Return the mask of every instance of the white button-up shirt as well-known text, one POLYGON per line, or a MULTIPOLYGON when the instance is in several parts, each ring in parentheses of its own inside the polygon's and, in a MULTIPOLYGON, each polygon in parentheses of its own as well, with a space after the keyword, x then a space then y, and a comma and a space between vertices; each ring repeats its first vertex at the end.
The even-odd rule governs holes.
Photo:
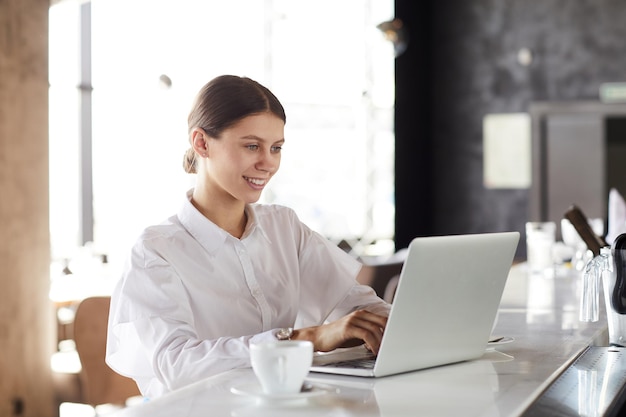
POLYGON ((377 296, 370 287, 359 285, 355 279, 362 265, 335 245, 303 224, 291 209, 275 205, 247 205, 246 210, 248 218, 246 229, 241 239, 237 239, 204 217, 190 202, 191 190, 179 213, 161 224, 147 228, 135 244, 123 275, 112 294, 109 321, 106 361, 114 370, 135 380, 144 396, 153 398, 206 377, 234 368, 250 366, 248 345, 252 343, 273 338, 276 329, 286 327, 298 328, 319 325, 361 308, 387 315, 390 307, 377 296))

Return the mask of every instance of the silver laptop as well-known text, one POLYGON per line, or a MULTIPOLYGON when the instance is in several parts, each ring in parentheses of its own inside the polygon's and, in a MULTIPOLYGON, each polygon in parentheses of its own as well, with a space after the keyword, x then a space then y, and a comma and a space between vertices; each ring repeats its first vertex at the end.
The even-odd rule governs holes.
POLYGON ((484 354, 497 313, 504 288, 520 236, 518 232, 477 234, 424 237, 416 238, 410 243, 379 352, 376 358, 364 348, 338 349, 330 353, 316 354, 310 371, 315 372, 372 377, 379 377, 479 358, 484 354))

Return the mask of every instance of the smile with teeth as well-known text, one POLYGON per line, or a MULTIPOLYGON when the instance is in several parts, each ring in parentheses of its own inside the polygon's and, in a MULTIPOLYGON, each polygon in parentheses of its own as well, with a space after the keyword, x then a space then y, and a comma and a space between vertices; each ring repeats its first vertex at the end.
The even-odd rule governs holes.
POLYGON ((267 182, 267 180, 266 179, 262 179, 247 177, 244 176, 244 179, 252 184, 259 186, 262 186, 266 184, 267 182))

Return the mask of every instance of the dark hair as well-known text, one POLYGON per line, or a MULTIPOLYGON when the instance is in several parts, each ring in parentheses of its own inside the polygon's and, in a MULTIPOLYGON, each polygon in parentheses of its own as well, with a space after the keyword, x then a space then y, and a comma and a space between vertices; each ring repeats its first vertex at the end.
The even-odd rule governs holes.
MULTIPOLYGON (((223 131, 247 116, 260 113, 269 112, 286 122, 286 117, 283 106, 271 91, 257 82, 249 78, 230 75, 223 75, 215 78, 206 84, 198 93, 188 119, 188 130, 189 134, 195 128, 202 128, 210 137, 219 138, 223 131)), ((189 173, 196 173, 196 155, 192 147, 186 151, 183 163, 184 170, 189 173)))

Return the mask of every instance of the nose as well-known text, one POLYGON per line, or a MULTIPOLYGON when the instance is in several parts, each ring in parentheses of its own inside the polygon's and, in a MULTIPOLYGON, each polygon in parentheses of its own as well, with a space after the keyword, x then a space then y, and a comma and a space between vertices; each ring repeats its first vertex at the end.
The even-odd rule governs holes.
POLYGON ((268 172, 271 174, 273 174, 279 169, 281 157, 280 153, 274 153, 269 150, 260 153, 259 158, 255 166, 258 170, 268 172))

